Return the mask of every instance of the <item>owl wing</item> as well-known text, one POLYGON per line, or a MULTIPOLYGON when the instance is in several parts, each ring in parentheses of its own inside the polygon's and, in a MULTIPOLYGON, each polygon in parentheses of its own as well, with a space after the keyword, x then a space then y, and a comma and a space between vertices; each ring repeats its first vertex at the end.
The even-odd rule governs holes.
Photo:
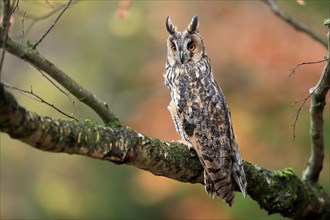
MULTIPOLYGON (((246 178, 243 166, 243 162, 241 158, 237 142, 236 141, 236 137, 233 128, 231 118, 231 114, 228 106, 225 99, 224 100, 224 106, 225 104, 227 110, 226 113, 229 124, 230 130, 230 138, 231 148, 232 168, 232 175, 239 187, 244 197, 246 196, 246 184, 247 186, 246 178)), ((217 82, 213 81, 216 87, 219 94, 223 94, 221 89, 217 82)))
POLYGON ((205 188, 209 195, 212 196, 216 195, 222 197, 227 204, 231 206, 234 198, 232 177, 233 163, 232 153, 231 126, 229 118, 228 109, 224 96, 220 88, 211 77, 205 77, 199 81, 197 80, 190 84, 191 89, 186 92, 186 96, 179 104, 179 106, 186 106, 182 110, 182 125, 185 133, 199 157, 199 159, 204 168, 204 178, 205 188))
POLYGON ((230 135, 230 122, 228 116, 228 109, 225 98, 219 86, 212 78, 210 81, 211 86, 206 88, 208 95, 207 104, 205 105, 206 111, 210 111, 210 114, 206 121, 207 121, 207 125, 205 128, 206 133, 208 133, 207 139, 209 143, 207 148, 203 151, 204 155, 202 155, 207 167, 205 176, 206 190, 210 189, 209 194, 215 194, 223 198, 224 201, 230 206, 232 205, 234 198, 234 193, 232 183, 232 162, 231 151, 232 149, 230 135), (210 185, 206 185, 209 181, 210 185))

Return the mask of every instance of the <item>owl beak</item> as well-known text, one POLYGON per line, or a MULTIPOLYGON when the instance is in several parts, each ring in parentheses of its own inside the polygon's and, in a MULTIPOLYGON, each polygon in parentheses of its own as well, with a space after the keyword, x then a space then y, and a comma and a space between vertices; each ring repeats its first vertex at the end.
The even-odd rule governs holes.
POLYGON ((184 52, 182 51, 179 52, 179 53, 181 64, 183 64, 185 60, 184 56, 184 52))

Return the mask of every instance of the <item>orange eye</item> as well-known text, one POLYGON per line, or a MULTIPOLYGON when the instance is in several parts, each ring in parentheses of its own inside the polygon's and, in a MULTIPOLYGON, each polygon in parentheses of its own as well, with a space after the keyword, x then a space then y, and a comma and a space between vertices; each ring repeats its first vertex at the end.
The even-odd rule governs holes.
POLYGON ((175 45, 172 45, 171 48, 172 51, 175 52, 177 50, 175 45))
POLYGON ((194 51, 195 49, 195 44, 192 43, 188 45, 188 50, 190 51, 194 51))

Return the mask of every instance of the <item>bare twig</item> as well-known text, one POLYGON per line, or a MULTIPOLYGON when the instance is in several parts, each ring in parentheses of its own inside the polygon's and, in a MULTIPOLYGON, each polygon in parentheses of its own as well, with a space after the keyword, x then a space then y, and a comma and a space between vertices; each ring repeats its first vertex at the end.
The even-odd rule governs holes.
POLYGON ((292 126, 293 128, 293 136, 292 140, 294 143, 296 136, 296 125, 301 111, 303 107, 311 95, 311 92, 308 96, 303 99, 300 100, 293 103, 294 104, 296 104, 302 102, 299 107, 294 116, 294 121, 292 126))
MULTIPOLYGON (((26 36, 29 33, 32 28, 37 22, 48 18, 52 16, 65 7, 66 7, 67 3, 63 4, 62 4, 56 7, 53 7, 53 10, 48 13, 45 14, 41 16, 36 16, 25 11, 17 10, 16 13, 17 14, 27 19, 29 19, 33 21, 27 26, 26 30, 24 30, 26 36)), ((71 3, 71 7, 74 3, 77 3, 77 1, 75 1, 71 3)), ((23 37, 21 36, 14 36, 17 37, 23 37)))
POLYGON ((71 98, 71 94, 70 93, 65 91, 58 85, 49 77, 45 74, 39 69, 36 67, 35 67, 40 73, 43 77, 44 77, 54 86, 68 98, 70 102, 73 106, 77 114, 79 121, 82 121, 81 115, 79 110, 76 105, 74 100, 71 98))
POLYGON ((24 24, 26 12, 24 12, 21 22, 22 28, 22 33, 21 44, 25 43, 24 42, 25 31, 24 28, 25 30, 24 24))
POLYGON ((71 119, 78 121, 79 120, 72 116, 64 112, 55 106, 55 105, 48 102, 38 95, 33 92, 32 86, 31 85, 30 91, 24 90, 11 85, 7 83, 1 81, 1 84, 5 86, 7 88, 13 89, 18 91, 24 95, 34 100, 45 104, 56 110, 60 113, 71 119))
MULTIPOLYGON (((293 105, 297 104, 301 102, 301 104, 296 112, 294 116, 294 121, 292 127, 293 125, 293 137, 292 141, 294 142, 296 137, 295 130, 296 132, 296 125, 301 111, 303 106, 304 106, 307 101, 311 96, 314 92, 316 90, 311 90, 309 94, 309 95, 302 99, 294 102, 293 105)), ((289 76, 290 77, 295 74, 297 69, 301 66, 311 64, 316 64, 321 63, 327 61, 329 61, 330 60, 325 57, 325 59, 318 61, 307 62, 303 62, 298 64, 293 68, 292 68, 290 73, 289 76)))
POLYGON ((330 33, 330 18, 324 22, 329 29, 327 36, 328 43, 327 62, 324 68, 321 76, 319 81, 315 87, 311 89, 311 100, 310 113, 311 117, 310 121, 311 147, 311 155, 309 160, 308 165, 303 174, 303 179, 311 182, 312 183, 317 183, 320 173, 322 169, 324 157, 324 146, 323 123, 323 111, 326 104, 326 97, 327 93, 330 88, 330 33))
POLYGON ((290 77, 295 74, 297 69, 301 66, 304 65, 315 64, 322 63, 326 61, 328 61, 330 60, 326 58, 324 59, 319 61, 303 62, 298 64, 293 68, 292 68, 290 73, 289 76, 290 77))
POLYGON ((1 78, 1 74, 4 60, 5 54, 5 44, 7 40, 10 26, 11 8, 10 4, 10 0, 3 0, 3 11, 2 24, 3 32, 0 36, 2 40, 1 47, 2 51, 1 49, 0 66, 0 80, 1 78))
POLYGON ((59 14, 52 24, 42 36, 33 46, 32 48, 35 49, 42 41, 50 32, 53 29, 57 22, 64 13, 69 7, 72 1, 73 0, 69 0, 65 7, 64 8, 59 14))
POLYGON ((288 14, 279 8, 275 1, 273 0, 261 0, 268 4, 273 12, 279 17, 294 27, 296 30, 301 31, 305 33, 314 39, 318 42, 322 44, 323 46, 327 47, 327 43, 325 39, 317 33, 311 30, 310 28, 294 19, 288 14))

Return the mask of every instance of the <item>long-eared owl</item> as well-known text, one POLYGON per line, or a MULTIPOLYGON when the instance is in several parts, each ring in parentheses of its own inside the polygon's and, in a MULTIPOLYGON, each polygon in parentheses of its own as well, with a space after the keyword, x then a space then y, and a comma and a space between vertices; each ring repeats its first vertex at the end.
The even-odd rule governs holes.
POLYGON ((214 79, 209 58, 206 53, 203 39, 197 30, 199 21, 196 15, 187 27, 184 32, 178 32, 168 16, 166 22, 166 28, 170 35, 167 40, 167 55, 165 79, 165 85, 169 88, 171 95, 171 101, 168 107, 171 114, 177 131, 189 148, 195 150, 204 169, 204 178, 205 188, 210 197, 219 196, 231 207, 234 197, 234 184, 236 182, 244 196, 246 195, 246 179, 242 161, 232 126, 229 109, 222 90, 214 79))

